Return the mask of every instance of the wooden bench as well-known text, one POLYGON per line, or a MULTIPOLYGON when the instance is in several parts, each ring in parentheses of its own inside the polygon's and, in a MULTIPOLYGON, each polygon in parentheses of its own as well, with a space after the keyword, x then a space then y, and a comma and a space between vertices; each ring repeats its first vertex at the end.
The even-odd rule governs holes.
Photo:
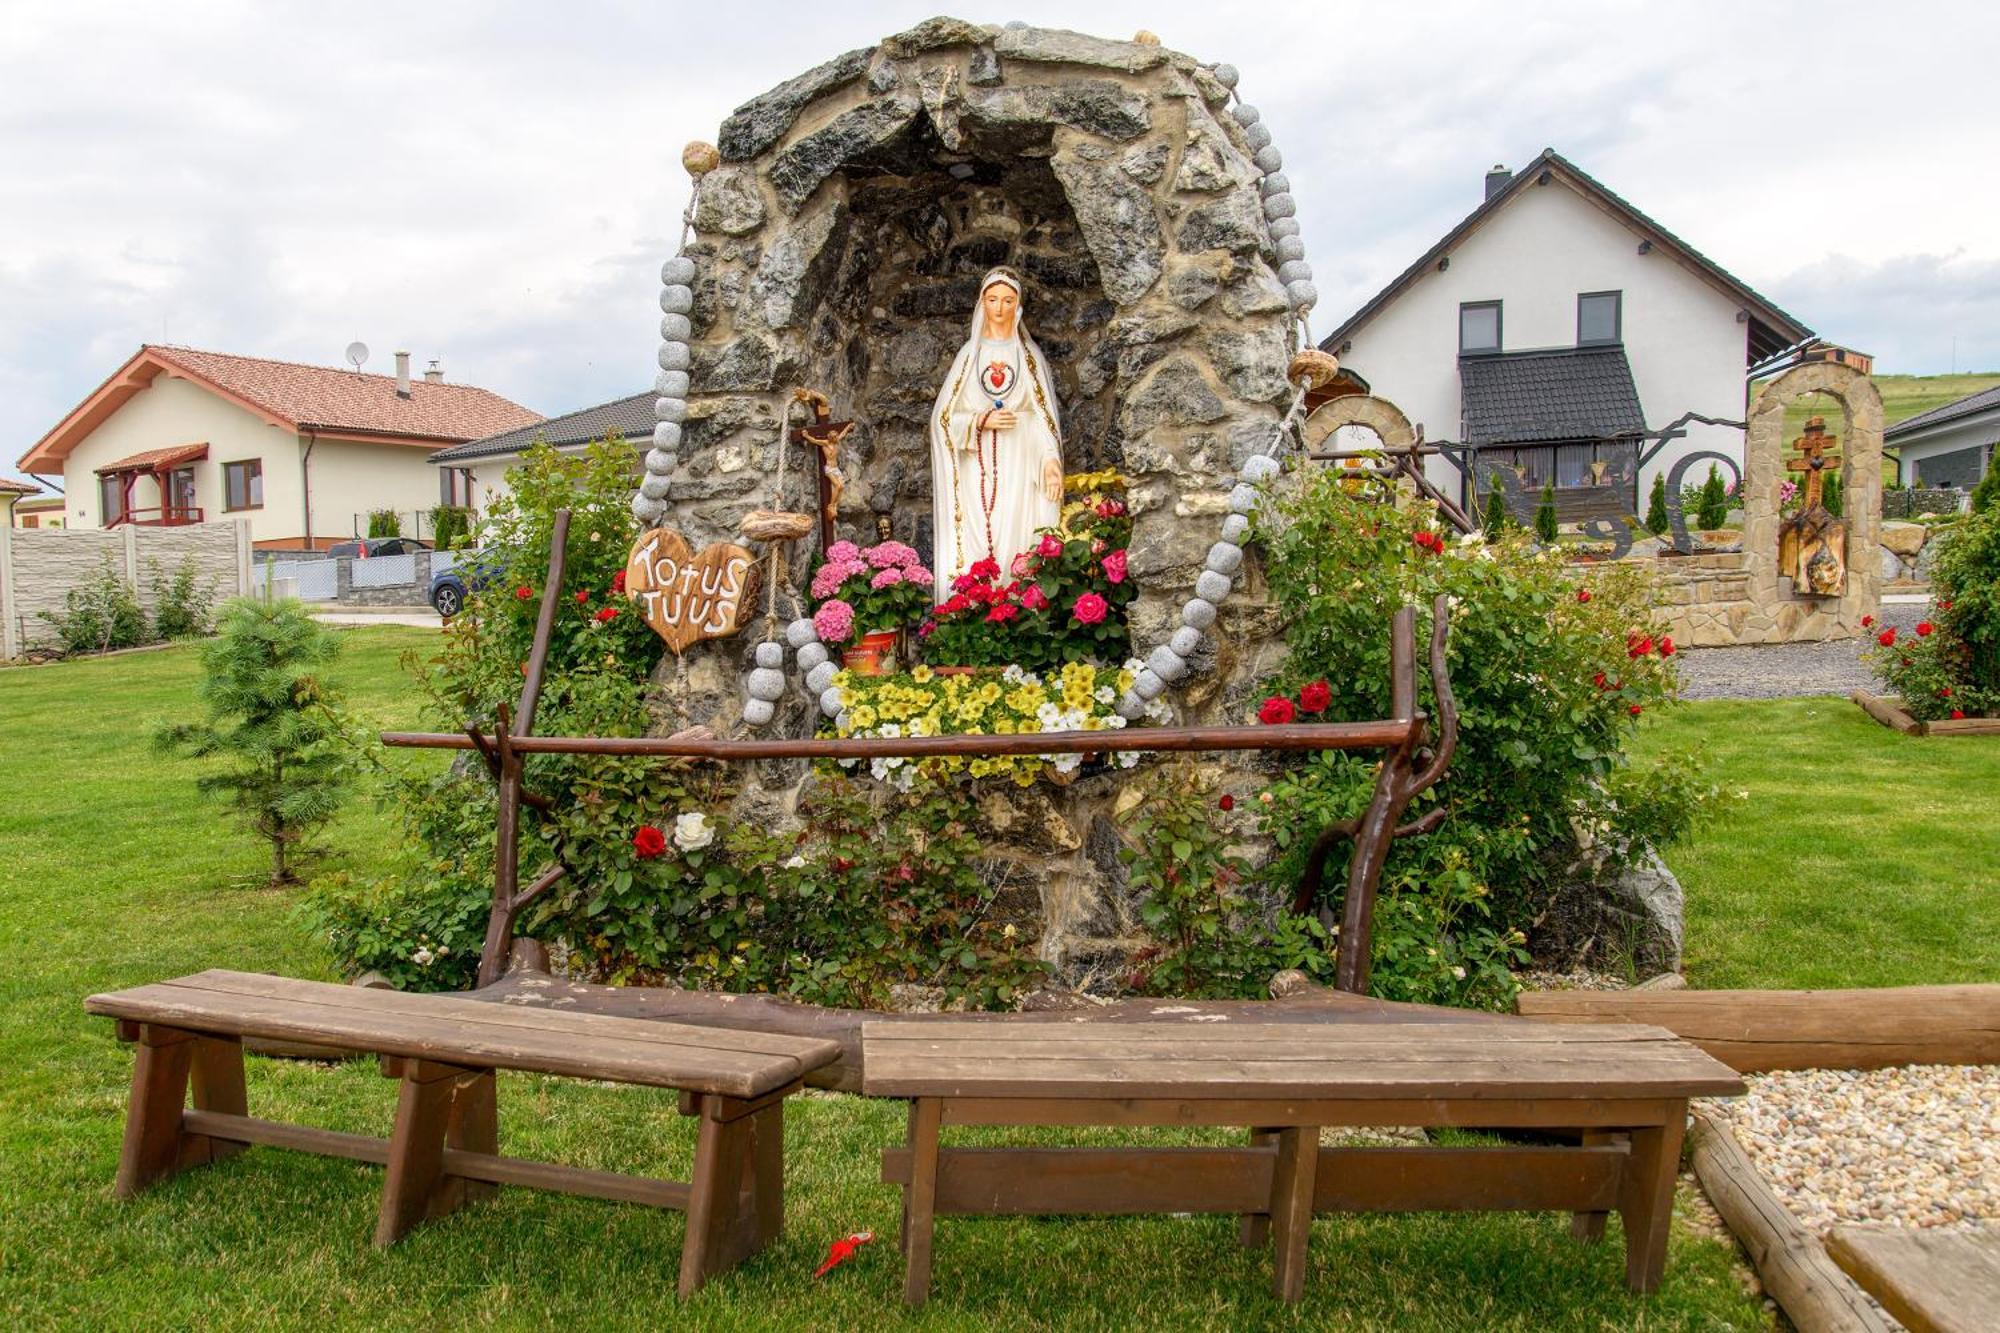
POLYGON ((936 1215, 1194 1213, 1241 1213, 1246 1246, 1275 1237, 1274 1294, 1289 1303, 1302 1294, 1307 1234, 1315 1212, 1439 1210, 1557 1210, 1573 1212, 1578 1238, 1597 1239, 1611 1210, 1624 1219, 1627 1285, 1648 1292, 1661 1278, 1688 1098, 1742 1093, 1736 1073, 1660 1028, 1519 1022, 1477 1026, 1415 1023, 1328 1027, 1234 1024, 1213 1033, 1172 1024, 1041 1026, 997 1032, 991 1024, 882 1021, 863 1027, 866 1094, 910 1099, 907 1144, 883 1152, 883 1180, 902 1187, 906 1301, 921 1305, 928 1295, 936 1215), (1251 1147, 941 1149, 944 1125, 1237 1126, 1251 1130, 1251 1147), (1577 1131, 1581 1146, 1418 1148, 1319 1147, 1322 1126, 1415 1125, 1577 1131))
POLYGON ((385 1247, 416 1227, 508 1183, 682 1210, 688 1215, 677 1289, 683 1297, 769 1244, 782 1228, 783 1103, 808 1074, 838 1057, 837 1042, 591 1015, 531 1004, 494 1005, 446 995, 406 994, 227 971, 212 971, 86 999, 87 1011, 116 1018, 120 1037, 139 1044, 115 1193, 126 1199, 182 1169, 219 1160, 256 1143, 385 1164, 388 1169, 374 1240, 385 1247), (683 1113, 700 1120, 691 1184, 500 1156, 495 1076, 499 1068, 677 1089, 683 1113), (241 1042, 245 1037, 318 1042, 378 1054, 384 1075, 401 1080, 394 1129, 388 1140, 249 1117, 241 1042))

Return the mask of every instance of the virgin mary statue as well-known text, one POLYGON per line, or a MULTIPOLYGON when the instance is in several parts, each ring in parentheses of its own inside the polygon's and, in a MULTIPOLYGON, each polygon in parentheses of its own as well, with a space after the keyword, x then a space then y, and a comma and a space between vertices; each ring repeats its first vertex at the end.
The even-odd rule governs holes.
POLYGON ((981 559, 993 558, 1005 576, 1015 557, 1034 546, 1037 530, 1058 524, 1063 481, 1058 408, 1043 353, 1021 324, 1022 288, 1020 276, 1003 266, 986 274, 968 338, 954 360, 934 407, 930 426, 933 484, 934 567, 939 600, 949 597, 952 581, 981 559))

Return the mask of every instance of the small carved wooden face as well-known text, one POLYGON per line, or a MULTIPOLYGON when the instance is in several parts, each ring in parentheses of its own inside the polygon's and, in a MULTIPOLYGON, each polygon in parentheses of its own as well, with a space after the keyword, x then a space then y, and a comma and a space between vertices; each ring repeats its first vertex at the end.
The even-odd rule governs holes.
POLYGON ((1011 338, 1014 334, 1020 306, 1020 298, 1017 292, 1005 282, 996 281, 988 285, 981 294, 981 304, 984 315, 984 332, 987 337, 997 339, 1011 338))

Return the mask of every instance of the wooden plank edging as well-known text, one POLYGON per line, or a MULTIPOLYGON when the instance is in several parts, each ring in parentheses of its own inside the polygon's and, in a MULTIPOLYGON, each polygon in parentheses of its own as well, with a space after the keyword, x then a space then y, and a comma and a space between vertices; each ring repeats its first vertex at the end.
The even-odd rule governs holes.
POLYGON ((1764 1286, 1802 1333, 1895 1333, 1896 1328, 1846 1273, 1836 1266, 1819 1240, 1790 1213, 1760 1175, 1728 1125, 1696 1112, 1691 1136, 1693 1169, 1703 1189, 1753 1263, 1764 1286))
POLYGON ((1850 698, 1878 721, 1903 734, 1921 737, 1963 735, 2000 735, 2000 717, 1941 719, 1925 722, 1917 720, 1904 710, 1899 698, 1879 696, 1865 690, 1857 689, 1851 692, 1850 698))

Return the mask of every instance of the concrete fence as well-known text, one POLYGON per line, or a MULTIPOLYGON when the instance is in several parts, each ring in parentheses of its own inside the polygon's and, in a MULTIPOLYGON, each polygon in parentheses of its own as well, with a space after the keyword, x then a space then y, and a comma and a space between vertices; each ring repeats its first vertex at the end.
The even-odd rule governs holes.
POLYGON ((0 659, 20 656, 26 649, 54 642, 53 628, 40 618, 39 612, 62 613, 68 592, 92 580, 107 563, 131 585, 149 615, 154 609, 152 587, 154 572, 169 578, 185 558, 193 558, 198 580, 212 588, 218 598, 239 595, 252 589, 251 537, 248 523, 242 520, 175 527, 124 526, 110 530, 0 528, 0 659))
POLYGON ((454 552, 425 552, 396 556, 285 559, 258 562, 252 572, 252 586, 261 592, 272 580, 289 580, 293 594, 308 602, 380 606, 412 606, 428 604, 432 574, 454 567, 460 557, 454 552))

